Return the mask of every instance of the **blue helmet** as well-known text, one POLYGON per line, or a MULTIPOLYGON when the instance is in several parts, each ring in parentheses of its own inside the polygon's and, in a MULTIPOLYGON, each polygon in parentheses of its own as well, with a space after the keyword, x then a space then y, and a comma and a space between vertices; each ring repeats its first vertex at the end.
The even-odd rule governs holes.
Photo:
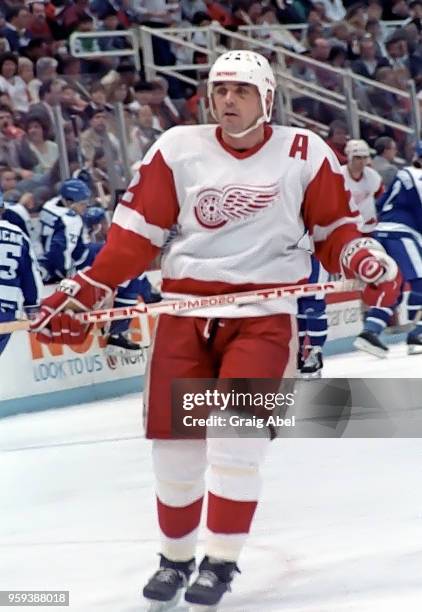
POLYGON ((103 207, 99 206, 90 206, 86 211, 83 217, 84 222, 88 229, 92 229, 96 225, 106 218, 106 212, 103 207))
POLYGON ((76 203, 84 200, 88 200, 91 196, 91 191, 85 182, 79 179, 66 179, 63 183, 60 189, 60 196, 66 200, 76 203))

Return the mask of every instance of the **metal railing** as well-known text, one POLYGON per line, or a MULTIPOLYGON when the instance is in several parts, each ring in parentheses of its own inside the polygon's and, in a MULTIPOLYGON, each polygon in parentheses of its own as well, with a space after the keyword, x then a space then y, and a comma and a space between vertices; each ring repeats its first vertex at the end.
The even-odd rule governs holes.
POLYGON ((134 65, 137 70, 141 69, 139 54, 139 43, 138 28, 128 30, 103 31, 89 32, 80 32, 76 31, 71 34, 69 38, 69 44, 70 54, 75 57, 80 58, 93 59, 107 57, 133 57, 134 65), (84 41, 92 42, 98 42, 98 39, 115 39, 117 38, 124 38, 132 45, 128 48, 119 49, 89 50, 84 49, 80 43, 84 41))
MULTIPOLYGON (((237 32, 232 32, 213 22, 208 28, 170 28, 156 29, 140 26, 144 69, 147 79, 152 79, 159 73, 176 78, 196 86, 200 80, 200 73, 206 73, 217 56, 228 48, 220 42, 222 38, 243 47, 252 48, 276 57, 274 68, 282 93, 282 99, 278 101, 285 108, 277 114, 282 115, 287 123, 297 124, 299 113, 294 110, 294 100, 301 96, 336 109, 345 115, 351 136, 356 137, 360 135, 361 122, 376 122, 401 133, 418 138, 421 132, 421 115, 414 82, 409 80, 407 91, 365 78, 349 70, 334 67, 294 52, 278 45, 237 32), (399 104, 410 105, 410 122, 401 122, 374 114, 368 105, 362 106, 356 98, 355 91, 363 89, 396 95, 399 104), (171 66, 160 66, 154 62, 152 42, 153 37, 161 38, 175 45, 182 45, 207 57, 209 61, 203 64, 178 64, 171 66), (304 65, 309 71, 324 72, 337 80, 339 90, 330 90, 315 82, 311 82, 292 73, 291 65, 304 65), (203 32, 207 38, 207 46, 203 47, 191 41, 196 32, 203 32), (197 73, 197 79, 184 75, 184 70, 197 73)), ((316 117, 301 116, 300 123, 325 125, 316 117)), ((245 31, 256 32, 260 27, 244 26, 245 31)))

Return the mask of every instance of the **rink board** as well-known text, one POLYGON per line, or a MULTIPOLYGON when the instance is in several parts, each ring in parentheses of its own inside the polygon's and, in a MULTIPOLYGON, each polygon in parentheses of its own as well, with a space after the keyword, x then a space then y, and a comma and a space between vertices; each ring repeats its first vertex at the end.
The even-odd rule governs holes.
MULTIPOLYGON (((141 352, 131 355, 119 350, 109 350, 98 329, 93 330, 82 345, 71 348, 67 346, 55 345, 47 346, 38 342, 34 336, 23 332, 14 333, 0 357, 0 417, 25 412, 29 412, 107 398, 116 397, 143 389, 145 369, 154 321, 152 317, 141 316, 132 321, 132 339, 142 345, 141 352)), ((327 355, 346 352, 352 349, 352 342, 362 327, 362 311, 361 302, 357 293, 329 295, 327 310, 329 325, 328 339, 324 351, 327 355)))

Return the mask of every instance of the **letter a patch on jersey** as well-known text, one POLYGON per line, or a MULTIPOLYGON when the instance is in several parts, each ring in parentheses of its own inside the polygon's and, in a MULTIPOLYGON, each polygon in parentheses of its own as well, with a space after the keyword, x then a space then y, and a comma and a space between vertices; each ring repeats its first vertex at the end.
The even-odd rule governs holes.
POLYGON ((307 160, 308 152, 308 140, 309 140, 307 135, 300 134, 296 134, 290 149, 289 157, 296 158, 296 156, 299 152, 301 160, 307 160))

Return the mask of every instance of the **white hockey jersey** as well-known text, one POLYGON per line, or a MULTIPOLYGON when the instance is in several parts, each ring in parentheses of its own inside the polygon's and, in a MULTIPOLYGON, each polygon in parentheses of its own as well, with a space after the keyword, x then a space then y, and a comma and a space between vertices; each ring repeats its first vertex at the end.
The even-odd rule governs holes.
MULTIPOLYGON (((234 151, 223 141, 220 128, 213 125, 175 127, 165 132, 149 151, 116 209, 107 243, 94 264, 90 276, 112 287, 140 274, 164 244, 162 267, 164 297, 181 298, 271 287, 278 284, 305 283, 311 272, 308 232, 313 239, 317 256, 329 271, 338 272, 340 252, 345 243, 360 235, 356 227, 359 211, 351 209, 337 157, 319 136, 308 130, 277 126, 266 126, 264 142, 246 151, 234 151)), ((279 312, 296 312, 295 300, 277 300, 256 305, 218 308, 218 316, 233 317, 257 316, 279 312)), ((192 312, 197 316, 217 316, 217 308, 192 312)))
POLYGON ((363 233, 368 233, 374 230, 377 222, 377 218, 375 201, 383 192, 383 185, 381 176, 377 171, 370 167, 366 166, 363 171, 362 176, 357 180, 352 177, 350 173, 347 165, 342 165, 341 170, 345 179, 345 187, 351 192, 353 200, 363 219, 363 223, 359 228, 363 233))

